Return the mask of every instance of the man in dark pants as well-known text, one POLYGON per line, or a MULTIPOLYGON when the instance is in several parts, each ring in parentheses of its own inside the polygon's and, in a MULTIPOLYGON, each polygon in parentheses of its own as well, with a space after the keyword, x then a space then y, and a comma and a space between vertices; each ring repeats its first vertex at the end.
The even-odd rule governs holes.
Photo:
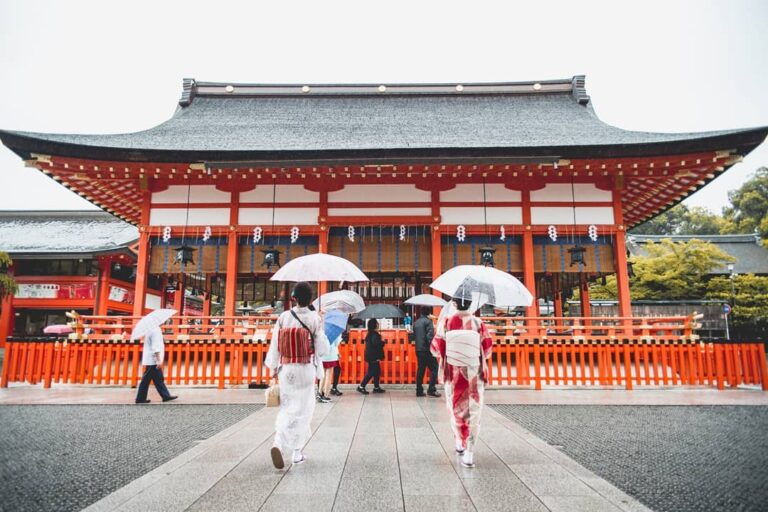
POLYGON ((150 382, 153 382, 163 401, 164 402, 175 400, 178 396, 172 396, 165 385, 163 376, 162 367, 164 356, 164 342, 161 329, 158 327, 151 331, 145 336, 142 355, 142 363, 145 369, 142 379, 139 385, 135 403, 140 404, 149 403, 147 395, 150 382))
POLYGON ((425 396, 423 389, 423 381, 425 370, 429 367, 430 375, 427 394, 434 397, 439 397, 440 395, 436 390, 436 386, 438 370, 438 364, 436 358, 430 353, 430 345, 434 336, 434 327, 432 321, 429 317, 430 311, 429 307, 423 306, 421 309, 421 316, 413 325, 413 329, 418 365, 416 376, 417 396, 420 397, 425 396))

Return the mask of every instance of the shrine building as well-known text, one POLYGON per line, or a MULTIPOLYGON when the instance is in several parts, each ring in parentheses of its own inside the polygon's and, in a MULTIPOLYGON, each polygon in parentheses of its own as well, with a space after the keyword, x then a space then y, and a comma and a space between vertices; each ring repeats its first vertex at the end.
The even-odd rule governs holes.
MULTIPOLYGON (((106 135, 50 134, 0 130, 0 140, 30 165, 101 208, 139 229, 135 273, 130 276, 131 312, 119 304, 98 312, 139 315, 159 306, 183 307, 180 297, 163 292, 177 289, 201 298, 201 314, 234 317, 285 300, 285 286, 268 281, 276 266, 300 255, 324 251, 352 260, 371 278, 369 283, 348 285, 369 301, 399 303, 416 293, 430 292, 428 284, 444 271, 458 264, 491 264, 520 278, 536 297, 554 299, 556 316, 562 316, 563 295, 580 288, 583 317, 590 317, 588 282, 616 274, 620 317, 631 317, 625 231, 674 205, 719 176, 765 140, 768 127, 696 133, 656 133, 628 131, 605 124, 596 115, 582 75, 571 79, 512 83, 316 85, 235 84, 185 80, 176 111, 168 121, 142 132, 106 135)), ((539 317, 538 300, 523 314, 530 319, 539 317)), ((0 327, 2 339, 10 332, 8 322, 0 327)))

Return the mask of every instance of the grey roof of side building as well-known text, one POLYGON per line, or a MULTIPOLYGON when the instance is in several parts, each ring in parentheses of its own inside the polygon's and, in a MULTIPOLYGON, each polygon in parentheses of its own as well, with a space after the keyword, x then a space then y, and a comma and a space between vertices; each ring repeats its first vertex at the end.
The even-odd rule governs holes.
POLYGON ((12 258, 19 259, 65 257, 86 257, 108 253, 129 253, 128 247, 138 241, 138 232, 137 228, 102 211, 0 211, 0 250, 9 253, 12 258))
POLYGON ((311 85, 305 93, 300 85, 228 84, 185 80, 182 98, 172 118, 154 128, 134 133, 106 135, 50 134, 0 130, 0 140, 25 159, 32 153, 110 160, 170 162, 189 161, 231 161, 276 162, 295 160, 357 161, 374 158, 381 162, 425 158, 449 159, 547 157, 571 158, 652 156, 729 149, 745 154, 765 140, 768 127, 695 133, 656 133, 624 130, 604 123, 596 116, 584 86, 583 75, 564 80, 491 84, 465 84, 459 92, 455 84, 388 85, 383 93, 374 85, 311 85))
MULTIPOLYGON (((761 275, 768 275, 768 249, 762 245, 759 236, 751 234, 715 235, 673 235, 669 236, 655 235, 635 235, 629 234, 627 241, 627 247, 631 254, 643 256, 647 254, 643 247, 644 243, 651 242, 656 243, 664 239, 670 239, 676 242, 683 242, 695 239, 711 242, 726 253, 735 258, 734 267, 734 273, 743 274, 749 273, 761 275)), ((730 274, 727 265, 714 270, 712 274, 730 274)))

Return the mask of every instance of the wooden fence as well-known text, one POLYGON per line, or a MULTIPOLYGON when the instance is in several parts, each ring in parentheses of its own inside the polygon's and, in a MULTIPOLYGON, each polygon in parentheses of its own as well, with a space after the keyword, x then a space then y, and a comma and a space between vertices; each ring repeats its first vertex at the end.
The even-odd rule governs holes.
MULTIPOLYGON (((490 386, 517 386, 541 389, 545 386, 616 386, 628 389, 644 386, 714 386, 720 389, 742 385, 754 385, 768 391, 765 346, 761 343, 703 343, 694 338, 672 337, 647 337, 631 338, 555 336, 539 337, 496 334, 491 365, 490 386)), ((25 382, 49 387, 53 384, 91 384, 136 386, 141 376, 141 342, 101 336, 75 339, 37 340, 9 339, 6 348, 0 386, 7 387, 9 383, 25 382)), ((268 382, 269 372, 263 363, 269 345, 263 340, 249 340, 238 336, 209 338, 169 339, 166 344, 165 378, 169 385, 196 385, 224 387, 268 382)), ((414 384, 417 364, 414 347, 404 330, 383 331, 386 358, 382 365, 382 384, 414 384)), ((341 382, 357 384, 365 373, 364 350, 361 331, 352 331, 348 342, 340 344, 341 382)))

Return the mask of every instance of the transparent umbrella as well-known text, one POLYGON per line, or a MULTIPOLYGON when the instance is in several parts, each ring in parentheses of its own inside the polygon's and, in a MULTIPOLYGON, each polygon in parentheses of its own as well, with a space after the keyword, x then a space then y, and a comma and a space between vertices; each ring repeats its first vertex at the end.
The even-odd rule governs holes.
POLYGON ((533 300, 532 294, 520 281, 510 274, 491 267, 476 265, 461 265, 448 270, 431 283, 431 287, 452 297, 470 300, 478 307, 487 304, 505 307, 520 306, 530 306, 533 300))
POLYGON ((362 297, 358 294, 350 290, 340 290, 324 294, 318 298, 312 303, 317 310, 328 311, 339 311, 348 314, 353 314, 365 309, 365 303, 362 297))

